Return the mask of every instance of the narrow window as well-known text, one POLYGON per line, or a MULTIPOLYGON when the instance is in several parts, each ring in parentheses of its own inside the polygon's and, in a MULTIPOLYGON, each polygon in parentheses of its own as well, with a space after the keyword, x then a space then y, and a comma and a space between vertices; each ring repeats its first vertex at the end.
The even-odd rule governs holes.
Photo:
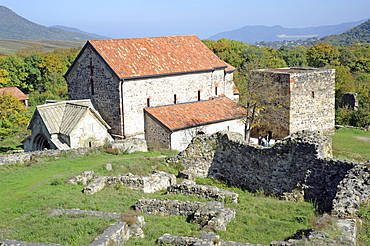
POLYGON ((87 143, 89 144, 89 148, 93 147, 92 146, 92 143, 91 142, 87 143))
POLYGON ((311 95, 313 99, 314 97, 315 99, 315 92, 313 90, 311 95))
POLYGON ((147 107, 150 107, 150 98, 147 98, 147 107))
POLYGON ((216 85, 215 90, 215 94, 217 97, 218 93, 218 89, 217 91, 218 87, 216 85))
POLYGON ((175 93, 174 95, 174 104, 178 103, 177 102, 177 98, 175 93))
POLYGON ((200 91, 199 89, 198 91, 198 101, 200 101, 201 100, 200 91))
POLYGON ((93 96, 94 94, 94 81, 91 77, 90 81, 91 93, 93 96))

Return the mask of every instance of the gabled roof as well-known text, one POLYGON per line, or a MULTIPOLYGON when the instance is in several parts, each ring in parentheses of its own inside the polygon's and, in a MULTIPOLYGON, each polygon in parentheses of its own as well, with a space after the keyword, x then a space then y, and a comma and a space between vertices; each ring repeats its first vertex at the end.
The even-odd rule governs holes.
POLYGON ((0 88, 0 94, 4 93, 2 92, 7 92, 14 96, 20 100, 28 100, 29 98, 20 90, 16 87, 7 87, 3 88, 0 88))
POLYGON ((221 96, 223 97, 218 97, 208 100, 177 104, 148 108, 144 109, 150 116, 169 130, 173 131, 196 126, 209 124, 229 120, 240 118, 247 113, 246 109, 236 103, 227 97, 221 96))
POLYGON ((64 101, 59 102, 49 103, 42 105, 36 107, 38 113, 42 119, 44 123, 50 134, 60 134, 69 135, 76 126, 80 121, 85 114, 89 111, 93 113, 98 120, 108 129, 111 129, 107 124, 101 117, 98 112, 94 109, 93 105, 89 99, 84 100, 64 101))
POLYGON ((217 69, 223 69, 227 72, 231 72, 236 69, 220 59, 195 35, 187 36, 175 36, 144 38, 118 39, 96 40, 89 40, 85 46, 90 44, 120 79, 124 79, 156 76, 205 71, 217 69))

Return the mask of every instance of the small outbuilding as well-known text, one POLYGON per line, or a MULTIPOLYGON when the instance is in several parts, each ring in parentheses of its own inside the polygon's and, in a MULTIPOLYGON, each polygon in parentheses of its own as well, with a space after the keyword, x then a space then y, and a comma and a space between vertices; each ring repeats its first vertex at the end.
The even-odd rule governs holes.
POLYGON ((28 107, 28 102, 29 98, 19 89, 16 87, 3 87, 5 88, 0 88, 0 94, 5 93, 3 92, 8 93, 12 95, 18 99, 20 101, 27 107, 28 107))
POLYGON ((186 148, 194 136, 201 134, 212 134, 219 131, 227 131, 238 132, 244 136, 244 132, 245 126, 241 119, 247 114, 246 109, 236 103, 227 97, 224 96, 211 99, 186 103, 173 104, 165 106, 151 107, 144 109, 145 117, 145 123, 146 139, 148 147, 154 147, 167 148, 181 151, 186 148))
POLYGON ((31 130, 31 135, 22 141, 25 151, 32 151, 48 149, 57 149, 64 150, 74 148, 93 147, 102 146, 107 141, 111 141, 113 140, 108 131, 110 128, 108 124, 104 121, 89 99, 84 100, 64 101, 51 101, 43 105, 37 106, 28 128, 31 130))

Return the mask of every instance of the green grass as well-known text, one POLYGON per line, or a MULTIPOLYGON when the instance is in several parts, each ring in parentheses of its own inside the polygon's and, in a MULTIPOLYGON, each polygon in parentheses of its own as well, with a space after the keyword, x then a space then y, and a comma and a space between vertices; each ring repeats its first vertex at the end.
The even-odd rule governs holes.
MULTIPOLYGON (((95 151, 83 156, 67 155, 36 160, 32 163, 0 166, 0 241, 7 239, 45 243, 56 243, 66 245, 85 245, 89 243, 113 222, 97 218, 84 217, 80 218, 70 218, 66 216, 54 217, 48 216, 50 209, 63 208, 68 209, 77 208, 85 210, 97 210, 107 212, 128 212, 139 198, 146 198, 188 200, 207 201, 193 196, 175 195, 167 195, 163 190, 152 194, 147 194, 122 187, 107 187, 93 195, 86 195, 82 193, 83 186, 66 184, 66 180, 87 170, 92 170, 98 175, 115 175, 129 173, 147 175, 154 170, 160 170, 175 174, 181 166, 166 162, 164 158, 155 158, 160 155, 174 156, 175 152, 161 150, 144 153, 137 153, 122 155, 114 155, 95 151), (108 163, 112 163, 114 171, 107 171, 104 166, 108 163)), ((298 230, 307 229, 315 218, 315 207, 309 203, 295 203, 276 199, 272 197, 267 197, 260 193, 250 193, 211 179, 196 179, 199 184, 215 185, 221 188, 230 189, 239 194, 239 204, 226 203, 227 207, 236 208, 237 217, 227 225, 227 231, 220 231, 216 232, 223 240, 245 242, 259 244, 268 244, 274 240, 283 240, 295 234, 298 230)), ((156 240, 165 233, 180 236, 191 236, 198 237, 201 233, 197 224, 188 223, 184 217, 166 217, 143 214, 146 222, 144 239, 131 239, 125 245, 154 245, 156 240)), ((370 133, 353 129, 339 129, 333 137, 333 149, 335 158, 363 161, 369 159, 370 145, 365 141, 360 141, 353 136, 370 137, 370 133)), ((363 241, 368 242, 369 227, 365 227, 361 235, 363 241)), ((369 209, 365 207, 362 211, 366 223, 369 209)))
MULTIPOLYGON (((87 170, 92 170, 98 175, 114 175, 129 172, 135 174, 146 175, 155 170, 161 170, 176 174, 178 167, 168 163, 162 158, 154 158, 160 155, 174 153, 166 151, 144 153, 136 153, 124 155, 111 155, 104 153, 91 153, 86 156, 75 157, 71 155, 43 159, 27 165, 14 165, 0 166, 0 195, 1 199, 0 208, 0 240, 10 239, 46 243, 55 243, 67 245, 85 245, 89 243, 105 229, 113 221, 106 221, 95 218, 70 218, 63 216, 55 218, 48 216, 50 209, 61 208, 69 209, 76 208, 87 210, 111 212, 128 212, 139 198, 147 198, 207 201, 193 196, 175 195, 168 195, 163 191, 159 191, 153 194, 147 194, 122 187, 107 187, 93 195, 86 195, 82 193, 83 186, 66 184, 66 180, 87 170), (115 171, 105 171, 105 163, 111 163, 115 171)), ((237 204, 226 204, 226 206, 235 208, 237 212, 237 218, 231 222, 226 232, 217 232, 225 240, 258 243, 268 243, 273 240, 281 240, 294 234, 297 230, 307 228, 312 217, 314 217, 314 207, 308 203, 295 203, 280 201, 273 198, 261 197, 235 188, 228 187, 239 193, 241 202, 237 204)), ((197 237, 201 234, 198 225, 186 222, 186 217, 171 217, 153 216, 144 214, 146 223, 144 239, 131 240, 125 245, 154 245, 156 240, 165 233, 181 236, 193 236, 197 237)), ((225 184, 207 179, 198 182, 212 184, 225 188, 225 184)))
POLYGON ((370 131, 365 131, 357 129, 337 129, 334 135, 330 136, 333 141, 332 148, 333 146, 333 154, 334 158, 339 159, 355 161, 360 162, 364 162, 370 159, 370 131))

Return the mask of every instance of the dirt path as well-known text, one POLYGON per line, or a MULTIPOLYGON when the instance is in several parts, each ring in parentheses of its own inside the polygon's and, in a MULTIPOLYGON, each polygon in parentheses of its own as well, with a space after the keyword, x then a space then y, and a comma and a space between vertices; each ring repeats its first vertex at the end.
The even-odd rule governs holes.
POLYGON ((367 142, 369 142, 370 144, 370 138, 369 137, 355 136, 353 137, 355 138, 362 141, 367 142))

